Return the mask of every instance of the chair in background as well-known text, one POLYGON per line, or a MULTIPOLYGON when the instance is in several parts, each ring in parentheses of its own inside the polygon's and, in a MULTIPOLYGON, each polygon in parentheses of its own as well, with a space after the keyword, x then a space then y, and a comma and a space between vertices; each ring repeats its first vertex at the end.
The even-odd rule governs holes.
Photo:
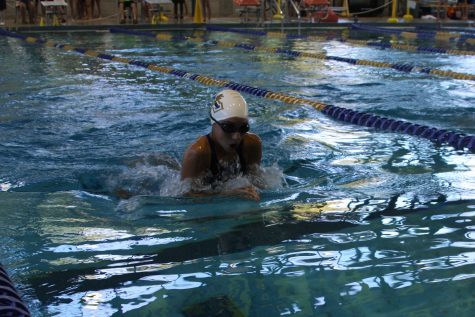
POLYGON ((307 17, 309 17, 312 22, 327 22, 334 23, 338 22, 338 17, 332 9, 328 0, 303 0, 301 3, 301 11, 305 12, 307 17))
POLYGON ((64 0, 48 0, 40 2, 42 10, 42 16, 40 19, 40 26, 50 25, 57 26, 61 25, 61 24, 66 22, 66 18, 68 15, 68 3, 64 0))
POLYGON ((143 9, 147 18, 148 18, 150 24, 157 24, 163 22, 168 22, 168 17, 164 13, 170 13, 171 9, 172 1, 168 0, 143 0, 143 9), (164 6, 171 6, 168 9, 164 6))
POLYGON ((233 0, 234 5, 238 7, 238 9, 237 10, 241 19, 241 22, 248 22, 250 21, 249 16, 251 14, 255 14, 258 22, 260 15, 260 11, 261 5, 260 0, 233 0))

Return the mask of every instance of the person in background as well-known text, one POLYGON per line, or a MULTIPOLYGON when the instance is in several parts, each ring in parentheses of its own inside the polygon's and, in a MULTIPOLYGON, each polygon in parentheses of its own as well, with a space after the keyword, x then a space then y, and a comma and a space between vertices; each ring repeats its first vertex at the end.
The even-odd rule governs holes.
POLYGON ((6 4, 6 0, 0 0, 0 24, 1 26, 5 25, 5 18, 6 4))
POLYGON ((75 19, 81 20, 82 19, 91 19, 92 17, 92 0, 70 0, 68 1, 72 18, 75 19))
POLYGON ((201 0, 203 16, 204 22, 208 22, 209 24, 211 17, 210 0, 201 0))
POLYGON ((205 136, 201 136, 184 152, 181 174, 181 180, 191 180, 191 189, 187 195, 196 196, 209 195, 214 193, 230 196, 235 196, 256 201, 260 199, 256 186, 260 187, 257 181, 253 183, 252 179, 259 179, 260 165, 262 154, 262 144, 260 138, 255 134, 249 132, 248 107, 246 102, 239 92, 227 89, 217 94, 211 107, 209 114, 212 125, 211 132, 205 136), (225 182, 241 176, 247 176, 252 181, 236 188, 228 189, 222 188, 225 182), (206 190, 211 187, 212 191, 206 190))
POLYGON ((99 17, 99 19, 102 15, 101 8, 101 0, 92 0, 92 7, 91 9, 93 17, 96 17, 96 15, 94 13, 94 8, 96 5, 97 9, 97 17, 99 17))
POLYGON ((120 24, 125 24, 126 18, 126 9, 129 8, 131 9, 132 19, 134 24, 137 24, 137 1, 135 0, 119 0, 119 6, 120 24))
POLYGON ((455 5, 451 4, 453 5, 450 5, 447 9, 447 17, 451 19, 455 19, 456 17, 456 12, 455 5))
POLYGON ((26 18, 26 14, 28 11, 29 21, 30 25, 35 23, 35 11, 36 11, 32 0, 19 0, 17 3, 18 7, 19 5, 20 14, 22 21, 23 24, 27 24, 26 18))
POLYGON ((93 17, 93 0, 84 0, 84 9, 85 17, 87 20, 91 20, 93 17))
POLYGON ((183 20, 183 12, 185 4, 185 0, 172 0, 174 7, 174 16, 175 20, 179 20, 177 19, 183 20))

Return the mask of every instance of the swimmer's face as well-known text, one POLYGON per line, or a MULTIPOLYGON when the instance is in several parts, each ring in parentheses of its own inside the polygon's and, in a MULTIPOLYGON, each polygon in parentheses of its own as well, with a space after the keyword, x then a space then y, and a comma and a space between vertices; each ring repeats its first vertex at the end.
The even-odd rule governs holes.
POLYGON ((248 119, 244 118, 237 117, 233 117, 215 123, 216 128, 216 135, 219 143, 223 148, 224 150, 228 151, 232 150, 236 150, 241 142, 243 137, 249 130, 249 124, 248 119))

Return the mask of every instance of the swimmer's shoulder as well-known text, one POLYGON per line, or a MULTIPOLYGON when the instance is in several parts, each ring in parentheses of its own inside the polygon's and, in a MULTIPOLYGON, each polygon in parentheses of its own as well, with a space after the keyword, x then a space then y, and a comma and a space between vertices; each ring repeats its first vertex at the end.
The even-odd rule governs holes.
POLYGON ((243 138, 242 144, 244 149, 260 149, 262 146, 262 142, 259 136, 253 133, 246 133, 243 138))
POLYGON ((241 149, 242 156, 246 165, 250 166, 254 164, 259 165, 262 158, 262 142, 259 136, 255 134, 251 133, 246 133, 243 138, 241 149))
POLYGON ((250 142, 262 143, 261 142, 261 140, 259 136, 253 133, 249 132, 244 135, 244 140, 250 142))
POLYGON ((196 175, 195 173, 201 172, 209 168, 211 157, 211 150, 206 136, 200 136, 189 146, 185 152, 184 156, 183 167, 186 169, 192 169, 196 172, 190 174, 196 175))
POLYGON ((203 156, 208 158, 210 154, 211 156, 211 151, 209 143, 206 136, 200 136, 189 146, 186 152, 198 158, 203 156))

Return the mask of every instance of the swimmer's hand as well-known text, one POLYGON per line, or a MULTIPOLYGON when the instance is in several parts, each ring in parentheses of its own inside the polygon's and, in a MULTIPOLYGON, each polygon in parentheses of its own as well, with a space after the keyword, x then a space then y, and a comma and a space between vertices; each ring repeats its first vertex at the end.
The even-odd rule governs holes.
POLYGON ((236 197, 244 199, 258 201, 260 200, 260 196, 258 192, 254 186, 245 186, 247 187, 238 188, 230 190, 219 192, 221 193, 199 192, 189 192, 185 194, 185 196, 194 197, 202 197, 216 195, 229 196, 236 197))
POLYGON ((240 188, 239 188, 228 191, 221 193, 227 196, 236 196, 241 198, 251 200, 258 201, 260 200, 260 196, 258 192, 254 186, 248 186, 240 188))

